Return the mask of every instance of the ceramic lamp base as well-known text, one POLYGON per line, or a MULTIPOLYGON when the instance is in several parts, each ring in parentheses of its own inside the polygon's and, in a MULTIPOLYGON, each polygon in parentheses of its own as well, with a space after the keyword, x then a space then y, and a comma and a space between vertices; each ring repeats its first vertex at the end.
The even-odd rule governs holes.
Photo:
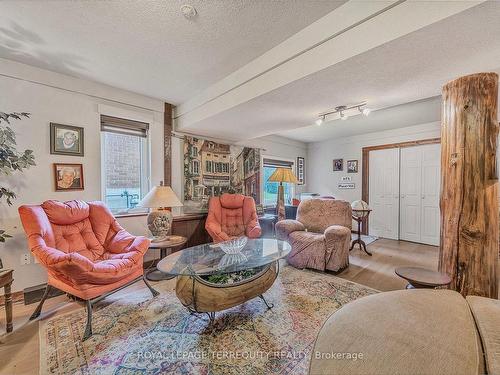
POLYGON ((153 236, 153 242, 160 242, 165 240, 169 236, 172 222, 173 218, 172 214, 170 210, 156 210, 149 213, 147 219, 148 228, 153 236))

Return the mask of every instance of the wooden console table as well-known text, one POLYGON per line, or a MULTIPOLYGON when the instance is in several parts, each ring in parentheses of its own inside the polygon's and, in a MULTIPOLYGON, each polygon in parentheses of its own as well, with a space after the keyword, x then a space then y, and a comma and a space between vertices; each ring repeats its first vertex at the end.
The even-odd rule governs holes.
POLYGON ((4 289, 5 304, 6 316, 6 333, 12 332, 13 328, 12 317, 12 302, 11 287, 13 280, 13 270, 0 270, 0 288, 3 287, 4 289))

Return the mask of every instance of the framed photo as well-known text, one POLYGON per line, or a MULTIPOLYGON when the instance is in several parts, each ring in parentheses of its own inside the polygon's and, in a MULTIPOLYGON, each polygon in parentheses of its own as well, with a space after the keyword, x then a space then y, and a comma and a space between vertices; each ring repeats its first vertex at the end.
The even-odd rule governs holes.
POLYGON ((83 164, 77 164, 54 163, 55 190, 57 191, 84 190, 83 169, 83 164))
POLYGON ((347 163, 347 173, 358 173, 358 160, 348 160, 347 163))
POLYGON ((296 175, 299 182, 298 181, 298 185, 304 185, 305 183, 305 159, 302 157, 297 157, 296 171, 296 175))
POLYGON ((333 159, 333 171, 343 171, 343 159, 333 159))
POLYGON ((65 155, 84 156, 84 128, 73 126, 54 123, 50 123, 50 154, 65 155))

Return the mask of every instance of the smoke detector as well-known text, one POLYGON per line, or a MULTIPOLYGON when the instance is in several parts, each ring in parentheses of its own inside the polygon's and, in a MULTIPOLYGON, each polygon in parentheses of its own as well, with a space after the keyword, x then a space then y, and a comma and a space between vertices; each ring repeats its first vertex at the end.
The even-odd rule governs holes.
POLYGON ((186 19, 190 19, 194 18, 197 14, 197 12, 195 8, 191 5, 187 4, 183 4, 180 9, 182 13, 186 19))

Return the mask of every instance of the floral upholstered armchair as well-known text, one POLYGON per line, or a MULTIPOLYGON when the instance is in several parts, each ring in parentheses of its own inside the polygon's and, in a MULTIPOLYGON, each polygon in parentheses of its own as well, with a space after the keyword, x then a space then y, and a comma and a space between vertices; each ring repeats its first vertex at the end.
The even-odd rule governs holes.
POLYGON ((154 296, 158 294, 143 277, 143 257, 149 246, 150 242, 147 238, 131 235, 122 228, 105 205, 101 202, 87 202, 76 200, 65 202, 50 200, 40 205, 26 205, 19 208, 20 217, 28 239, 28 244, 32 253, 47 270, 48 276, 47 288, 40 303, 30 318, 32 320, 39 316, 44 302, 53 287, 69 294, 85 300, 87 309, 87 323, 83 341, 92 335, 92 305, 111 293, 142 279, 146 284, 154 296))
POLYGON ((297 220, 281 220, 275 226, 277 238, 290 242, 292 250, 288 257, 288 262, 298 268, 310 268, 325 271, 323 270, 339 271, 349 265, 349 249, 351 240, 352 214, 350 203, 344 201, 329 199, 309 199, 301 202, 298 207, 297 220))
POLYGON ((238 194, 229 194, 225 193, 218 197, 210 197, 208 215, 205 227, 215 243, 219 242, 226 241, 239 236, 246 236, 250 238, 257 238, 261 236, 261 228, 258 220, 254 198, 238 194))

